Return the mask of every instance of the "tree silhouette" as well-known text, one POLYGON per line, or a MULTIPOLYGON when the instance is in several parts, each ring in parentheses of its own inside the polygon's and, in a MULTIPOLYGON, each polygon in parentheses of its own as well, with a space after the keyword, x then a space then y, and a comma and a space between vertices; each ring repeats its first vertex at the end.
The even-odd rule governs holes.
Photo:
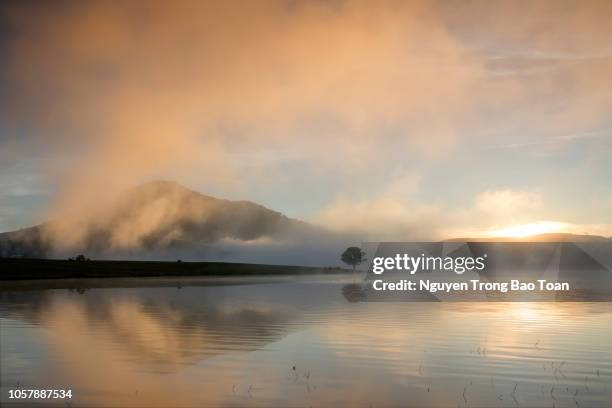
POLYGON ((365 261, 366 259, 365 257, 366 253, 362 251, 359 247, 349 247, 342 253, 341 258, 342 262, 352 266, 353 270, 355 270, 355 267, 365 261))
POLYGON ((78 262, 86 261, 90 261, 90 259, 85 257, 85 256, 81 254, 74 257, 68 258, 69 261, 80 261, 78 262))

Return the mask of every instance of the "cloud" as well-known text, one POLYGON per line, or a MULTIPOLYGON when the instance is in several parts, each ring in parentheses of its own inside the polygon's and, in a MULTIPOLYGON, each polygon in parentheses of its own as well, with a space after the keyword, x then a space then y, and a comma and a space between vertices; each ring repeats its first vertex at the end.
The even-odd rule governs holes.
POLYGON ((410 183, 405 183, 406 177, 401 177, 392 182, 373 199, 353 200, 340 195, 323 209, 316 220, 320 224, 342 231, 360 232, 369 239, 375 241, 402 241, 438 239, 465 236, 466 228, 472 228, 502 219, 506 222, 514 215, 523 211, 541 207, 541 199, 537 194, 509 189, 482 192, 475 196, 472 204, 469 208, 457 209, 445 203, 422 202, 411 197, 418 196, 419 184, 414 180, 410 183))
POLYGON ((543 208, 543 201, 541 196, 534 192, 509 189, 503 189, 499 190, 489 190, 478 194, 475 198, 475 206, 477 211, 486 216, 491 216, 495 219, 499 219, 507 222, 518 216, 523 215, 527 212, 531 212, 543 208))
POLYGON ((484 191, 476 195, 472 206, 457 213, 458 215, 449 224, 442 235, 449 237, 497 237, 501 236, 510 237, 518 237, 548 233, 564 233, 612 236, 612 224, 608 223, 603 219, 598 223, 586 222, 574 219, 569 219, 557 206, 553 206, 540 193, 532 191, 504 188, 504 189, 484 191))
POLYGON ((7 79, 16 92, 15 104, 3 112, 13 123, 30 121, 34 129, 25 137, 44 145, 50 161, 49 172, 63 188, 51 214, 57 217, 82 213, 103 204, 108 196, 137 182, 162 175, 184 179, 195 178, 210 185, 239 185, 244 179, 234 155, 269 150, 280 152, 297 142, 311 155, 323 149, 338 152, 336 157, 318 158, 317 167, 337 168, 338 159, 355 171, 369 168, 372 150, 391 143, 431 156, 447 152, 457 139, 451 122, 470 106, 460 99, 479 68, 441 24, 429 24, 438 17, 428 3, 384 4, 374 9, 362 2, 318 3, 248 2, 223 5, 213 2, 182 2, 169 7, 165 1, 127 3, 65 3, 57 7, 33 8, 27 4, 8 8, 12 31, 6 52, 10 60, 7 79), (445 74, 442 78, 435 70, 443 62, 445 74), (390 129, 389 137, 379 133, 382 128, 390 129))
POLYGON ((390 240, 405 241, 436 238, 442 219, 442 209, 435 205, 418 203, 411 198, 419 189, 420 177, 415 173, 406 173, 398 176, 376 193, 375 199, 357 199, 343 195, 338 196, 322 209, 314 221, 323 226, 343 232, 355 233, 367 240, 377 241, 390 240))
POLYGON ((152 178, 174 179, 209 190, 257 194, 263 187, 279 182, 294 192, 306 183, 326 192, 322 204, 337 196, 335 203, 320 211, 322 220, 343 228, 343 208, 358 213, 369 224, 387 225, 394 231, 418 231, 419 218, 436 214, 440 203, 428 204, 414 196, 399 199, 390 193, 367 197, 352 193, 352 180, 381 178, 382 185, 391 183, 396 171, 436 172, 445 163, 455 164, 458 173, 464 169, 470 146, 501 146, 533 143, 532 151, 548 149, 536 143, 558 135, 577 134, 608 126, 612 96, 610 45, 610 5, 605 2, 575 4, 562 2, 533 4, 493 3, 386 2, 375 5, 362 1, 308 2, 263 1, 226 3, 186 1, 171 5, 156 0, 137 2, 68 2, 52 5, 12 4, 1 7, 8 32, 3 38, 1 79, 12 102, 0 105, 3 126, 0 150, 9 145, 14 156, 42 155, 49 184, 60 187, 47 216, 55 218, 73 218, 93 214, 121 190, 152 178), (379 215, 390 219, 405 218, 405 225, 398 227, 370 215, 386 209, 396 215, 379 215), (302 166, 293 173, 286 169, 299 160, 302 166), (332 186, 330 174, 338 179, 332 186))
POLYGON ((424 202, 409 198, 417 193, 419 185, 411 184, 407 190, 399 188, 402 184, 400 179, 390 183, 390 188, 370 200, 354 200, 344 197, 338 197, 327 205, 321 212, 316 220, 319 224, 341 231, 358 232, 369 241, 420 241, 457 238, 515 236, 521 236, 554 232, 608 236, 612 235, 612 223, 576 223, 565 221, 552 221, 541 218, 550 214, 541 195, 532 191, 511 189, 487 190, 476 194, 468 207, 457 207, 438 202, 424 202))
POLYGON ((440 212, 439 208, 423 205, 406 203, 392 197, 382 197, 374 199, 355 202, 346 198, 340 197, 335 200, 328 206, 323 209, 317 219, 320 224, 344 232, 357 232, 366 240, 379 241, 391 240, 408 241, 435 238, 440 225, 440 212))

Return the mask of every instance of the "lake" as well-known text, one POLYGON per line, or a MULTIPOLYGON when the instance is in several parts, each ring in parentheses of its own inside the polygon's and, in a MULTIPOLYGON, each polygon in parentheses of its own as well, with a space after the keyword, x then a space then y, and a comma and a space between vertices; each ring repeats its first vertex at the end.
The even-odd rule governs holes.
POLYGON ((174 406, 270 406, 297 407, 339 406, 498 407, 612 407, 612 303, 393 303, 348 301, 342 288, 358 279, 352 275, 303 277, 193 278, 72 281, 63 288, 61 282, 35 283, 20 282, 0 290, 1 397, 4 404, 11 402, 20 407, 32 404, 8 399, 10 389, 72 389, 70 402, 55 400, 56 406, 137 407, 174 406))

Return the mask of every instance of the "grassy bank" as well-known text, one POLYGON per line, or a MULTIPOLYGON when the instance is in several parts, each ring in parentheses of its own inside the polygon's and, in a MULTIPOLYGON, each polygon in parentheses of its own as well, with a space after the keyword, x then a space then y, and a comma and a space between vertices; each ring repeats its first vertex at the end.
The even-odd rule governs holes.
POLYGON ((270 265, 238 263, 206 262, 172 262, 150 261, 99 261, 94 260, 86 261, 79 261, 39 259, 0 258, 0 280, 57 279, 84 278, 152 277, 163 276, 228 276, 261 275, 293 275, 327 273, 350 272, 346 270, 338 268, 325 268, 294 266, 270 265))

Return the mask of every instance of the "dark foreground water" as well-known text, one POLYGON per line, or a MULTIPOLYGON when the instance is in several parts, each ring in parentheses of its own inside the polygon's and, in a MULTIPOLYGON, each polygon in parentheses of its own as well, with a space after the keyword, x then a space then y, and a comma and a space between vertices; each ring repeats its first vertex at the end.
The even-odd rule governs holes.
MULTIPOLYGON (((126 406, 143 407, 166 406, 250 406, 315 407, 319 406, 518 407, 612 407, 612 303, 372 303, 350 302, 343 296, 342 286, 355 278, 345 277, 288 277, 274 283, 258 277, 226 281, 199 279, 141 280, 136 288, 133 281, 104 281, 119 287, 86 289, 89 283, 71 283, 76 289, 0 289, 1 402, 8 403, 9 388, 72 389, 71 401, 56 401, 57 406, 126 406)), ((33 401, 24 401, 22 406, 31 406, 33 401)))

